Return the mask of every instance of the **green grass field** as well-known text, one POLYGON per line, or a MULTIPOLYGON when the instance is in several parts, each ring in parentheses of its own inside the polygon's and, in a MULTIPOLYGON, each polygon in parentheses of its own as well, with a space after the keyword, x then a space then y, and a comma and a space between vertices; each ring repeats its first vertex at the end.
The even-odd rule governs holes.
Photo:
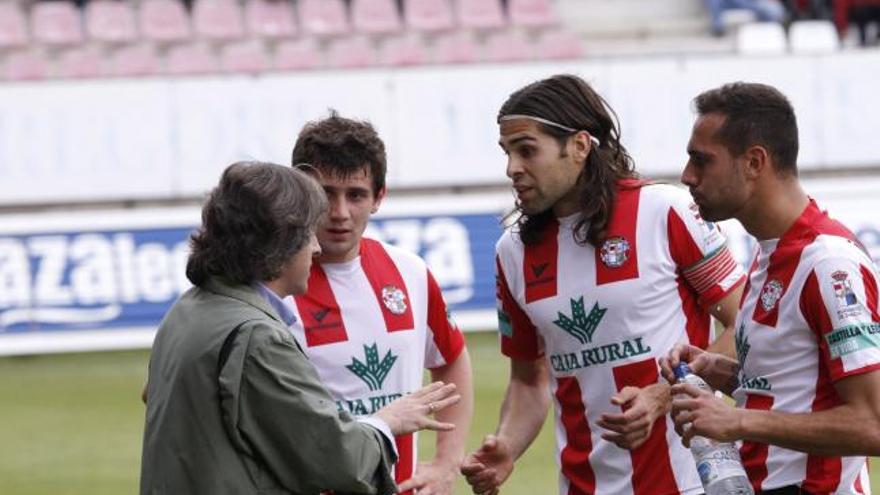
MULTIPOLYGON (((139 395, 145 375, 148 353, 144 351, 11 358, 0 358, 0 495, 115 495, 137 493, 143 420, 143 409, 139 395)), ((476 448, 484 434, 494 430, 507 377, 507 365, 497 352, 494 333, 468 334, 468 343, 472 358, 476 380, 476 410, 468 447, 476 448)), ((556 469, 553 456, 552 430, 547 424, 535 444, 518 463, 512 477, 505 485, 504 494, 556 493, 556 469)), ((433 442, 429 434, 420 438, 422 458, 429 457, 433 442)), ((873 489, 880 494, 880 462, 872 462, 873 489)), ((469 493, 461 480, 456 493, 469 493)))

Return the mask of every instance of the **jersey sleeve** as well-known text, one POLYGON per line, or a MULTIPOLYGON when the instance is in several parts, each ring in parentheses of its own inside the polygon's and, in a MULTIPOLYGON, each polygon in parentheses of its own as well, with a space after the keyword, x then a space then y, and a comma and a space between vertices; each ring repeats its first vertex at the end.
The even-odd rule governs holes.
POLYGON ((428 301, 427 316, 428 338, 426 339, 425 364, 426 368, 436 368, 451 363, 457 359, 464 347, 464 339, 459 328, 453 319, 443 298, 441 289, 429 269, 427 275, 427 291, 428 301))
POLYGON ((537 330, 529 318, 516 301, 512 295, 499 258, 496 255, 496 293, 499 333, 501 345, 501 350, 504 355, 513 359, 524 360, 535 360, 543 356, 543 352, 537 330))
POLYGON ((678 201, 669 207, 667 218, 667 225, 670 253, 680 273, 688 285, 698 295, 698 303, 704 307, 719 301, 745 280, 745 275, 742 269, 734 259, 726 244, 726 238, 715 223, 706 221, 700 216, 697 205, 689 201, 678 201))
POLYGON ((800 297, 800 309, 810 328, 816 335, 823 359, 833 381, 849 376, 880 369, 880 318, 877 311, 878 305, 877 274, 873 268, 852 259, 837 257, 818 262, 808 277, 800 297))

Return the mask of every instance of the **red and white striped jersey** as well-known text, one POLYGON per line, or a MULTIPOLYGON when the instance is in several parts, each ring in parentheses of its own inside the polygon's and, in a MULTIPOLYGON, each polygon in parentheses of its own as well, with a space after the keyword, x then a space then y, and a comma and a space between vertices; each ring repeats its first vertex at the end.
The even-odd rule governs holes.
POLYGON ((540 244, 525 247, 516 233, 508 229, 497 244, 499 320, 503 354, 521 360, 548 359, 551 371, 551 391, 555 399, 557 454, 561 469, 559 487, 561 494, 657 495, 701 493, 702 487, 690 452, 683 447, 669 416, 657 419, 648 442, 634 451, 623 450, 599 437, 605 431, 594 424, 601 414, 621 412, 609 399, 625 386, 643 387, 659 382, 658 360, 680 341, 706 347, 710 336, 710 315, 704 308, 720 300, 744 280, 743 270, 734 261, 717 226, 702 219, 687 192, 670 185, 649 185, 636 180, 621 181, 606 239, 599 249, 576 243, 572 231, 578 214, 559 219, 547 229, 540 244))
MULTIPOLYGON (((736 348, 741 367, 740 387, 733 393, 739 407, 800 413, 830 409, 841 403, 833 385, 839 379, 880 369, 880 318, 878 314, 877 274, 871 259, 862 249, 854 235, 841 224, 831 219, 812 201, 794 224, 780 239, 761 241, 751 267, 736 326, 736 348)), ((866 494, 870 492, 865 457, 824 457, 746 441, 741 448, 741 456, 755 490, 799 485, 812 494, 866 494)))
MULTIPOLYGON (((439 286, 421 258, 403 250, 365 237, 360 244, 360 255, 352 261, 342 263, 312 264, 307 294, 295 297, 298 319, 291 328, 340 409, 357 416, 370 415, 397 398, 421 388, 424 369, 440 367, 456 360, 464 346, 464 338, 448 313, 439 286)), ((416 467, 416 436, 411 434, 396 437, 399 459, 394 472, 399 483, 411 477, 416 467)))

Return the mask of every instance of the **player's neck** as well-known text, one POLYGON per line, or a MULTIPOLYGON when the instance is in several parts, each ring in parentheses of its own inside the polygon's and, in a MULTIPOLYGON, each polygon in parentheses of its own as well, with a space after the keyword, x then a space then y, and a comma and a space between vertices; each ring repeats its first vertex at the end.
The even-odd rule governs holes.
POLYGON ((787 232, 801 215, 809 203, 809 198, 802 188, 796 177, 776 180, 759 189, 743 210, 742 214, 738 216, 745 229, 758 240, 778 239, 787 232))

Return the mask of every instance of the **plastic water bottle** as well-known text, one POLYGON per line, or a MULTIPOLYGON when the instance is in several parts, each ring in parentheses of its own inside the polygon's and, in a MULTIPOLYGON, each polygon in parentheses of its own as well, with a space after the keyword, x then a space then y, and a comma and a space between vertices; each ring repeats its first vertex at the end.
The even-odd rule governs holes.
MULTIPOLYGON (((695 436, 691 438, 690 447, 706 495, 754 495, 753 490, 743 467, 738 449, 733 442, 724 443, 700 436, 695 436)), ((674 372, 678 383, 686 383, 711 392, 712 390, 704 380, 693 373, 686 363, 681 363, 675 367, 674 372)))

